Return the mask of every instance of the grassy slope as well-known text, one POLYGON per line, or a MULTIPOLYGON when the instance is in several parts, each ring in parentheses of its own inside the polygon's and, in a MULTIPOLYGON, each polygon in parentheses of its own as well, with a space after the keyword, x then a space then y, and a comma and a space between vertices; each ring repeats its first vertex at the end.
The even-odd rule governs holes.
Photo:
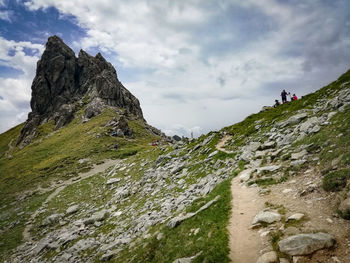
POLYGON ((291 103, 283 104, 276 108, 274 108, 264 112, 260 112, 249 116, 243 121, 227 127, 223 128, 223 130, 233 134, 233 138, 235 141, 235 146, 239 146, 244 145, 246 140, 248 136, 252 136, 256 135, 258 131, 261 132, 271 129, 273 123, 286 119, 291 116, 295 114, 299 110, 304 110, 311 109, 319 98, 329 98, 333 92, 339 90, 342 83, 350 81, 350 70, 344 74, 337 80, 315 92, 307 95, 300 99, 291 103), (255 129, 256 122, 259 122, 260 128, 259 130, 255 129))
POLYGON ((6 149, 5 145, 13 138, 17 137, 20 130, 20 126, 0 135, 1 147, 2 158, 0 160, 0 198, 1 202, 6 202, 13 201, 16 194, 21 191, 32 189, 40 184, 45 187, 52 179, 65 179, 75 175, 79 172, 87 170, 95 163, 108 158, 120 158, 132 155, 141 150, 151 141, 156 137, 146 133, 136 120, 129 124, 135 130, 135 139, 128 139, 112 137, 105 134, 108 128, 103 126, 109 120, 117 114, 107 109, 101 116, 91 119, 88 123, 83 123, 77 118, 68 125, 54 133, 52 136, 45 136, 52 132, 52 128, 50 124, 46 124, 39 128, 42 135, 35 142, 25 147, 21 150, 17 149, 11 151, 12 159, 7 159, 3 154, 6 149), (79 164, 78 159, 89 158, 89 162, 79 164), (115 151, 112 146, 119 144, 119 150, 115 151), (97 138, 97 133, 101 136, 97 138))
POLYGON ((104 113, 86 123, 81 123, 80 115, 65 127, 53 133, 53 126, 50 122, 38 128, 39 136, 33 143, 21 149, 15 148, 9 151, 12 158, 5 157, 5 152, 9 150, 8 145, 11 141, 15 142, 23 125, 19 125, 0 135, 0 216, 0 259, 11 249, 21 243, 24 226, 29 217, 42 203, 49 193, 42 194, 34 190, 39 186, 46 188, 52 180, 64 180, 76 175, 80 172, 89 170, 92 165, 106 159, 113 159, 124 158, 149 148, 148 143, 157 138, 148 133, 138 121, 130 121, 129 125, 134 130, 135 139, 116 138, 106 135, 108 128, 103 126, 112 118, 118 114, 107 109, 104 113), (32 192, 22 201, 21 194, 29 190, 32 192), (79 164, 78 159, 89 158, 88 162, 79 164), (113 149, 114 144, 120 145, 117 151, 113 149), (102 135, 97 138, 97 134, 102 135))
POLYGON ((220 194, 220 199, 213 205, 207 209, 201 212, 196 216, 185 221, 172 230, 165 226, 155 227, 152 232, 160 231, 164 235, 161 240, 157 240, 156 236, 152 237, 145 245, 136 247, 133 251, 125 250, 112 262, 125 262, 130 259, 130 255, 134 255, 130 262, 173 262, 176 258, 190 257, 200 252, 202 253, 192 262, 229 262, 228 253, 229 255, 228 238, 226 227, 228 223, 231 207, 230 180, 226 180, 215 188, 207 197, 197 200, 192 206, 187 209, 188 212, 194 212, 207 202, 220 194), (190 234, 192 230, 200 228, 198 235, 190 234))
MULTIPOLYGON (((0 135, 0 177, 1 219, 0 229, 17 218, 19 212, 24 211, 24 215, 19 223, 15 227, 1 235, 14 241, 9 244, 0 243, 0 255, 19 244, 24 222, 32 211, 41 203, 45 196, 34 195, 24 202, 8 205, 14 198, 16 192, 32 188, 39 183, 44 184, 55 178, 66 177, 88 167, 97 162, 106 158, 118 158, 140 153, 131 157, 130 161, 136 162, 148 155, 143 149, 150 149, 145 145, 152 140, 136 122, 130 124, 138 136, 135 140, 125 140, 104 136, 105 128, 100 128, 115 114, 108 111, 101 116, 83 124, 76 120, 47 139, 45 135, 51 131, 49 126, 41 128, 43 141, 39 144, 33 144, 21 150, 11 152, 13 159, 7 160, 4 154, 11 139, 16 137, 20 130, 20 126, 16 127, 5 133, 0 135), (77 160, 88 157, 92 160, 88 164, 78 165, 77 160), (110 148, 117 142, 120 146, 120 151, 114 151, 110 148), (100 138, 95 137, 96 133, 102 134, 100 138)), ((165 237, 159 241, 154 238, 130 251, 124 250, 115 261, 124 262, 133 255, 133 262, 139 262, 140 258, 144 262, 170 262, 176 258, 192 256, 202 250, 202 254, 194 262, 227 262, 228 250, 227 243, 228 239, 226 228, 230 211, 230 194, 229 181, 225 181, 220 185, 204 200, 198 200, 190 209, 196 210, 199 206, 219 193, 221 197, 217 204, 202 212, 173 229, 169 229, 164 226, 156 226, 152 232, 161 231, 165 237), (201 230, 197 236, 189 235, 190 230, 199 227, 201 230)), ((232 149, 244 144, 249 139, 259 136, 260 133, 271 129, 272 124, 292 116, 298 110, 312 108, 318 98, 329 97, 333 92, 339 89, 340 84, 350 80, 350 70, 336 81, 314 93, 310 94, 295 102, 282 105, 278 108, 248 116, 244 121, 222 129, 233 134, 235 142, 232 149), (261 126, 259 130, 254 129, 258 121, 261 126)), ((344 142, 349 141, 350 127, 349 106, 344 113, 338 113, 332 120, 332 124, 323 128, 319 133, 305 138, 298 144, 308 144, 313 143, 313 150, 319 152, 321 169, 328 170, 332 160, 339 158, 338 169, 350 166, 350 153, 349 148, 344 142)), ((207 147, 214 150, 216 144, 219 139, 219 135, 215 134, 214 138, 207 147)), ((210 133, 189 144, 188 149, 212 134, 210 133)), ((215 159, 223 159, 235 157, 234 155, 218 154, 215 159)), ((82 196, 86 196, 91 189, 79 188, 82 196)), ((139 166, 135 166, 135 176, 139 176, 139 166)), ((154 150, 152 160, 156 159, 159 152, 154 150)), ((190 172, 200 169, 199 165, 189 169, 190 172)), ((67 200, 62 211, 71 203, 67 200)), ((205 159, 204 155, 198 157, 198 160, 205 159)), ((97 177, 88 180, 95 180, 100 181, 97 177)), ((198 172, 199 177, 204 172, 198 172)), ((71 202, 76 199, 71 196, 71 202)))

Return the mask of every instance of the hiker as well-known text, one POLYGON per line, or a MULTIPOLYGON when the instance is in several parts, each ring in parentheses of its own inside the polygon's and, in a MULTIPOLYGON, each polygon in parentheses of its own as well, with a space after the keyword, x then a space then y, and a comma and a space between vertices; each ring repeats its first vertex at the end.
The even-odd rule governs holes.
POLYGON ((115 150, 119 149, 118 148, 118 144, 115 144, 114 147, 115 150))
POLYGON ((287 95, 287 102, 289 98, 289 101, 292 101, 292 97, 290 92, 288 92, 287 95))
POLYGON ((296 95, 297 94, 293 94, 292 99, 290 100, 295 101, 298 99, 296 95))
POLYGON ((117 136, 118 136, 117 132, 115 131, 113 131, 112 136, 116 137, 117 136))
POLYGON ((279 106, 280 104, 280 103, 276 98, 275 103, 273 107, 275 108, 279 106))
POLYGON ((287 93, 284 89, 281 93, 282 101, 282 103, 286 103, 287 101, 287 93))

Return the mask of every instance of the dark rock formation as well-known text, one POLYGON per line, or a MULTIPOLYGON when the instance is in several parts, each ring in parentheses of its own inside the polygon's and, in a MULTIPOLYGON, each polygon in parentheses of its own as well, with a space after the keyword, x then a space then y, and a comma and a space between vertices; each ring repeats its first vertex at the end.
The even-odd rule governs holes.
POLYGON ((25 124, 17 141, 17 145, 23 146, 31 142, 36 135, 36 127, 51 120, 53 120, 57 129, 69 123, 74 117, 76 110, 76 102, 87 97, 87 103, 84 116, 86 120, 99 114, 107 107, 115 107, 125 109, 126 114, 131 114, 138 118, 143 119, 142 111, 138 99, 131 94, 121 83, 118 79, 114 67, 101 56, 100 52, 94 57, 81 50, 76 59, 74 51, 70 48, 57 36, 53 36, 48 39, 45 50, 37 65, 36 75, 32 84, 32 93, 31 104, 32 112, 28 114, 28 119, 25 124))

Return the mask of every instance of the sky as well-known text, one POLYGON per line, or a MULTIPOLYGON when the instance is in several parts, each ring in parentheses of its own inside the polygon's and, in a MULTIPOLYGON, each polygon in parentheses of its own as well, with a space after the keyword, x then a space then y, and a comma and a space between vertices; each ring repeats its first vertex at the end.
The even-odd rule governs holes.
POLYGON ((333 81, 350 68, 350 0, 344 0, 177 0, 25 0, 0 0, 0 133, 26 120, 30 110, 31 84, 35 74, 36 64, 43 52, 48 36, 57 35, 77 53, 82 49, 93 55, 99 52, 115 66, 119 79, 140 101, 144 116, 148 123, 160 129, 169 135, 179 135, 190 136, 191 132, 196 136, 231 125, 260 110, 264 105, 272 105, 275 99, 280 99, 280 91, 284 89, 299 96, 312 92, 333 81))

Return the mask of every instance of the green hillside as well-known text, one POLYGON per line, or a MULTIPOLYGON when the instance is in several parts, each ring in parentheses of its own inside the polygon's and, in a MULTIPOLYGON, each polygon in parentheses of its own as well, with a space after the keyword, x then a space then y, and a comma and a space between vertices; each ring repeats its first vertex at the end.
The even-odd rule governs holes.
MULTIPOLYGON (((230 180, 247 167, 254 169, 246 183, 267 190, 270 186, 285 182, 304 173, 307 169, 316 168, 321 174, 324 186, 320 191, 332 191, 344 198, 350 193, 348 184, 350 160, 350 131, 349 97, 350 70, 337 80, 325 87, 296 101, 250 115, 243 121, 186 143, 168 144, 161 138, 154 135, 141 121, 129 120, 129 125, 134 131, 134 138, 112 137, 106 123, 119 115, 110 109, 84 123, 79 112, 71 123, 55 132, 51 122, 38 127, 39 136, 29 145, 21 149, 14 146, 22 124, 0 135, 0 247, 0 257, 4 260, 18 260, 23 262, 35 259, 41 262, 61 262, 70 260, 76 262, 97 262, 110 260, 114 262, 173 262, 177 259, 193 257, 191 262, 229 262, 229 253, 227 228, 231 209, 230 180), (217 149, 217 145, 226 135, 227 139, 223 150, 217 149), (151 142, 158 139, 163 142, 159 147, 151 146, 151 142), (94 174, 88 173, 97 167, 105 167, 94 174), (296 159, 292 156, 304 152, 302 157, 296 159), (116 143, 119 147, 116 151, 113 147, 116 143), (259 145, 255 150, 252 144, 259 145)), ((274 245, 284 235, 272 232, 274 245)), ((339 212, 344 218, 348 216, 339 212)))

